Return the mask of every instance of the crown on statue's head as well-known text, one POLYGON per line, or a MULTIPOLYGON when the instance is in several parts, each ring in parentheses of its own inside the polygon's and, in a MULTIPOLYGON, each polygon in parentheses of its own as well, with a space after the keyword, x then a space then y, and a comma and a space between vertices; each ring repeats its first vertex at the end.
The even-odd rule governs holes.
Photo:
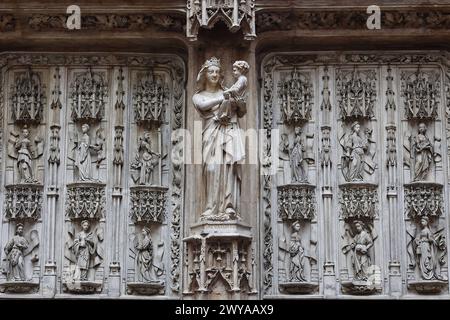
POLYGON ((207 67, 215 66, 216 67, 221 68, 221 64, 220 59, 219 59, 215 57, 211 57, 210 59, 206 60, 206 61, 203 66, 204 68, 207 67))

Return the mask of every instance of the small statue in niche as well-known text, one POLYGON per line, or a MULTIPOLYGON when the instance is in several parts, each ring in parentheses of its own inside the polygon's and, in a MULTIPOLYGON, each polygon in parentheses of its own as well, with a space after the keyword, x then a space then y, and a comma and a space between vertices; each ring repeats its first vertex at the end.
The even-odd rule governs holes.
POLYGON ((6 256, 6 264, 4 268, 6 275, 8 281, 27 281, 25 266, 25 257, 31 253, 33 253, 32 262, 35 262, 39 260, 38 255, 35 249, 37 248, 39 244, 38 235, 36 230, 31 231, 30 236, 30 242, 23 235, 24 227, 22 223, 17 223, 16 228, 15 235, 9 240, 4 249, 6 256))
POLYGON ((312 159, 307 157, 307 150, 304 139, 302 137, 302 131, 301 127, 296 127, 294 131, 295 131, 294 141, 293 146, 291 150, 290 157, 290 162, 292 173, 292 181, 295 182, 308 183, 308 164, 312 159))
POLYGON ((139 138, 138 148, 135 159, 131 164, 131 169, 139 171, 139 175, 132 174, 132 178, 134 182, 143 185, 150 185, 154 184, 154 168, 158 165, 161 155, 157 153, 152 150, 151 140, 151 136, 150 132, 145 132, 143 136, 139 138))
POLYGON ((422 181, 426 180, 429 173, 431 169, 435 155, 433 146, 426 133, 427 129, 426 125, 424 123, 420 123, 418 129, 418 134, 414 138, 412 145, 412 151, 411 156, 414 161, 414 181, 422 181))
POLYGON ((32 161, 42 156, 43 152, 43 140, 39 137, 35 137, 33 142, 30 137, 30 133, 26 125, 22 128, 22 137, 18 134, 11 132, 11 138, 9 141, 8 153, 11 158, 17 159, 17 167, 19 179, 19 183, 37 183, 38 181, 34 178, 33 171, 33 165, 32 161))
POLYGON ((351 253, 350 259, 354 275, 354 280, 359 281, 367 281, 370 274, 369 268, 372 264, 372 260, 370 250, 372 247, 374 242, 374 238, 368 230, 365 224, 359 220, 355 220, 353 223, 355 231, 353 232, 347 229, 344 238, 344 245, 342 249, 344 254, 351 253))
POLYGON ((390 126, 388 127, 387 128, 387 138, 386 136, 387 142, 387 146, 386 150, 387 156, 387 165, 390 166, 396 166, 397 164, 397 150, 396 143, 395 126, 390 126))
POLYGON ((248 80, 246 76, 250 68, 249 64, 245 61, 236 61, 233 65, 233 76, 236 81, 231 87, 223 92, 224 99, 224 103, 222 104, 218 114, 219 119, 231 119, 233 111, 234 110, 230 108, 236 108, 238 110, 245 108, 247 97, 246 98, 247 92, 248 80))
POLYGON ((103 248, 101 244, 103 240, 103 233, 102 229, 97 229, 95 233, 90 230, 90 224, 88 220, 83 220, 81 223, 82 230, 75 235, 73 232, 69 232, 70 239, 66 244, 65 256, 70 261, 76 265, 72 277, 73 280, 88 281, 88 276, 89 270, 95 268, 100 265, 103 259, 103 248))
POLYGON ((78 181, 94 181, 93 176, 92 163, 96 163, 98 168, 101 162, 106 158, 105 149, 105 138, 103 134, 103 129, 99 128, 96 132, 96 139, 95 144, 91 144, 91 139, 89 135, 90 126, 86 123, 81 126, 82 134, 80 140, 76 134, 74 140, 74 155, 73 160, 76 168, 77 176, 78 181), (91 161, 91 153, 92 151, 96 153, 97 157, 96 161, 91 161))
POLYGON ((161 267, 155 264, 155 255, 153 249, 153 242, 151 236, 151 230, 147 227, 143 227, 142 231, 140 236, 136 236, 134 240, 134 245, 136 257, 135 257, 140 277, 142 281, 147 282, 157 282, 159 277, 161 277, 164 273, 164 268, 161 267))
POLYGON ((430 219, 426 216, 420 217, 420 230, 417 232, 415 227, 407 231, 410 238, 408 245, 408 252, 412 267, 418 266, 421 278, 424 280, 445 280, 441 273, 441 265, 445 264, 445 255, 447 250, 444 232, 444 228, 440 228, 436 232, 432 232, 430 225, 430 219))
POLYGON ((364 133, 361 133, 361 125, 356 121, 352 124, 350 133, 347 137, 343 136, 340 140, 341 145, 344 151, 344 155, 342 157, 342 172, 346 181, 364 181, 364 173, 373 174, 375 170, 375 165, 373 161, 375 154, 375 142, 371 137, 373 131, 367 128, 364 133))
POLYGON ((300 235, 301 226, 299 221, 295 221, 292 225, 292 230, 289 248, 290 261, 289 266, 289 281, 296 282, 302 282, 306 281, 304 274, 304 268, 305 252, 301 242, 301 233, 300 235))

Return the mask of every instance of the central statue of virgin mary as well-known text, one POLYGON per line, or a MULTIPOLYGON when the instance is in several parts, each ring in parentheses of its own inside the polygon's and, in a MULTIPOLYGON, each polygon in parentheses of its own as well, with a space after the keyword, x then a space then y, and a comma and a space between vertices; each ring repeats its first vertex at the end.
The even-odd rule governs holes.
POLYGON ((245 103, 235 101, 232 96, 224 97, 223 77, 221 64, 219 59, 212 57, 204 63, 197 77, 197 91, 193 98, 193 102, 195 107, 204 121, 202 138, 203 183, 206 202, 206 206, 201 216, 201 220, 211 220, 222 221, 240 219, 239 209, 241 186, 241 161, 245 159, 245 151, 238 119, 246 114, 245 103), (225 107, 229 108, 227 117, 221 117, 220 113, 225 107))

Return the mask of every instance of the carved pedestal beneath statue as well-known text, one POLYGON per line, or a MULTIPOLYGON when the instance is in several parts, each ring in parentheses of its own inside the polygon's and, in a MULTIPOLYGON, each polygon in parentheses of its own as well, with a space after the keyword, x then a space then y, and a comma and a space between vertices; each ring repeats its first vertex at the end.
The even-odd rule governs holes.
POLYGON ((63 282, 63 291, 66 292, 76 294, 89 294, 100 293, 102 290, 103 282, 101 281, 66 281, 68 282, 63 282))
POLYGON ((38 282, 30 281, 7 281, 9 282, 0 283, 0 292, 3 293, 37 293, 39 290, 39 280, 38 282))
POLYGON ((190 276, 183 295, 191 296, 195 299, 240 299, 255 297, 256 293, 254 250, 252 243, 251 227, 236 221, 230 221, 218 222, 209 221, 196 224, 192 228, 192 236, 184 239, 186 246, 185 272, 190 276))

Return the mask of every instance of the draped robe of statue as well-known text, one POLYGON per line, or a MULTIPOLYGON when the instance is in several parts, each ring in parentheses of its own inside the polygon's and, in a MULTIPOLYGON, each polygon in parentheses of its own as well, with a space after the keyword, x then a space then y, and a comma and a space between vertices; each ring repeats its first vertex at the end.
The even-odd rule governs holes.
POLYGON ((414 143, 414 154, 416 159, 414 169, 414 180, 417 181, 422 180, 426 180, 427 176, 430 171, 433 161, 433 147, 428 137, 424 133, 419 133, 416 137, 414 143))
MULTIPOLYGON (((219 111, 223 103, 234 103, 233 98, 228 102, 223 96, 224 89, 219 82, 215 85, 210 83, 209 92, 199 85, 199 91, 193 96, 194 104, 196 108, 203 120, 202 147, 203 173, 203 185, 205 189, 206 205, 202 215, 202 219, 217 220, 229 220, 239 217, 239 207, 241 183, 241 170, 239 162, 245 159, 245 151, 238 121, 238 118, 246 114, 239 107, 233 108, 229 111, 229 119, 219 119, 219 111), (200 108, 198 103, 207 104, 219 100, 223 100, 214 104, 209 108, 200 108)), ((198 81, 202 80, 205 72, 208 72, 209 67, 205 64, 199 74, 198 81)), ((204 79, 205 82, 210 80, 204 79)))
POLYGON ((84 133, 82 136, 76 149, 75 157, 75 164, 78 170, 79 180, 83 181, 87 181, 92 180, 91 156, 90 153, 90 138, 88 134, 84 133))

